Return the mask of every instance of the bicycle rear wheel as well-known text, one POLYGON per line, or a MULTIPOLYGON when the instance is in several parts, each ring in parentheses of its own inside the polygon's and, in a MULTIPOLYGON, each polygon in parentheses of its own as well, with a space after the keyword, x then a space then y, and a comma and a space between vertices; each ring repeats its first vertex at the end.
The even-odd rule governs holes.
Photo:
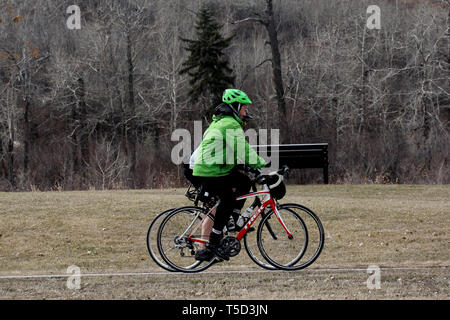
POLYGON ((252 232, 254 233, 247 233, 244 237, 244 245, 248 255, 251 260, 259 266, 265 269, 270 270, 277 270, 277 268, 267 262, 261 255, 257 246, 256 236, 256 232, 252 232))
POLYGON ((152 222, 149 227, 146 240, 148 252, 155 263, 162 268, 168 271, 176 271, 175 269, 166 264, 162 258, 159 254, 157 247, 157 232, 162 222, 169 212, 170 213, 177 208, 173 208, 164 211, 158 214, 152 222))
MULTIPOLYGON (((319 218, 313 211, 306 207, 295 203, 290 203, 277 206, 278 210, 288 210, 294 213, 302 219, 308 231, 308 245, 300 260, 299 259, 295 264, 288 266, 284 264, 277 263, 276 255, 271 255, 267 251, 265 257, 268 261, 268 262, 282 270, 299 270, 307 267, 317 260, 324 246, 324 228, 319 218)), ((275 215, 271 210, 270 215, 275 215)))
POLYGON ((209 262, 204 262, 195 260, 195 254, 199 249, 200 243, 189 240, 189 235, 197 239, 201 239, 201 226, 202 220, 206 217, 207 211, 199 207, 192 206, 176 209, 166 215, 158 230, 157 243, 159 252, 164 261, 172 268, 178 271, 191 273, 203 271, 212 265, 217 260, 214 258, 209 262))
POLYGON ((302 258, 308 247, 308 232, 305 224, 300 216, 293 211, 286 208, 278 208, 278 211, 285 225, 292 236, 291 238, 280 222, 278 221, 275 213, 271 211, 262 219, 258 227, 257 234, 257 239, 258 247, 262 255, 270 264, 278 269, 287 270, 296 270, 295 264, 302 258), (270 229, 266 226, 270 223, 270 229))

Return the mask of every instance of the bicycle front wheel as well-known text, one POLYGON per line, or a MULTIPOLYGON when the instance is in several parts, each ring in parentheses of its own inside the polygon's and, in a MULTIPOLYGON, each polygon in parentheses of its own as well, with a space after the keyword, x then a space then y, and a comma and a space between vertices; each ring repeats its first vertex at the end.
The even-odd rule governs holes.
MULTIPOLYGON (((277 264, 277 255, 267 250, 265 257, 271 264, 283 270, 299 270, 307 267, 317 260, 324 246, 324 241, 325 239, 323 226, 318 216, 313 211, 306 207, 295 203, 290 203, 277 206, 278 210, 282 212, 287 210, 294 213, 299 217, 300 217, 305 225, 308 232, 308 245, 306 250, 298 261, 294 265, 277 264)), ((274 214, 271 210, 270 215, 274 216, 274 214)), ((281 214, 283 218, 284 219, 283 213, 281 214)), ((262 246, 263 250, 266 247, 262 246)))
POLYGON ((201 226, 204 218, 206 217, 207 211, 199 207, 191 206, 176 209, 166 215, 159 228, 157 239, 157 244, 160 255, 169 266, 177 271, 190 273, 203 271, 215 262, 215 257, 212 261, 204 262, 195 260, 195 254, 200 248, 201 244, 190 239, 201 239, 201 226))
POLYGON ((308 247, 308 233, 307 228, 301 217, 293 211, 287 208, 278 208, 279 214, 285 226, 280 223, 274 211, 270 211, 261 221, 258 227, 257 234, 257 241, 258 247, 263 257, 273 266, 278 269, 287 270, 296 270, 295 264, 302 258, 308 247))
POLYGON ((245 248, 250 259, 259 266, 265 269, 270 270, 277 270, 277 268, 270 264, 262 257, 257 245, 256 232, 252 232, 250 233, 246 233, 243 239, 245 248))

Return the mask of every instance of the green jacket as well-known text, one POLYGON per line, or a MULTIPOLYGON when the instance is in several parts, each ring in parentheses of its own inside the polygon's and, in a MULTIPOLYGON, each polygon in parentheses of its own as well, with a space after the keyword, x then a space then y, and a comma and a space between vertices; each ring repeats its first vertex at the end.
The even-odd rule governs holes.
POLYGON ((193 172, 193 176, 214 177, 224 176, 228 175, 235 165, 240 161, 254 168, 260 168, 266 165, 265 160, 258 155, 250 146, 246 140, 243 129, 243 122, 235 115, 232 116, 226 115, 220 117, 213 115, 213 121, 203 135, 203 139, 196 157, 193 172))

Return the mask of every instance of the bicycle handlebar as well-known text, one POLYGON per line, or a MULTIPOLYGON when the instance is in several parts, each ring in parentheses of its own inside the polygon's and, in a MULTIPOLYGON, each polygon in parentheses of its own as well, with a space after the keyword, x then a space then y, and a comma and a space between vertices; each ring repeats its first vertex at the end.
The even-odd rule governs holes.
MULTIPOLYGON (((245 164, 239 164, 235 167, 239 170, 240 170, 251 173, 256 175, 255 179, 254 177, 254 182, 256 182, 259 184, 264 184, 264 175, 262 175, 262 173, 260 169, 253 168, 245 164)), ((283 176, 289 171, 289 167, 287 165, 283 165, 276 173, 283 176)), ((270 161, 266 166, 266 167, 270 166, 270 161)))

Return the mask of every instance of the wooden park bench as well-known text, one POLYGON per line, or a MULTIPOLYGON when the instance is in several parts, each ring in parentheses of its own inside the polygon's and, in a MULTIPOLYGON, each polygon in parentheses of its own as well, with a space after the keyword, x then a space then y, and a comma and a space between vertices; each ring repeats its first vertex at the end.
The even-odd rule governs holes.
POLYGON ((258 153, 258 154, 265 153, 268 157, 272 157, 273 153, 278 151, 279 157, 279 166, 287 165, 290 169, 319 168, 323 168, 323 180, 325 184, 328 184, 328 168, 329 164, 328 159, 328 143, 315 143, 313 144, 292 144, 270 145, 261 145, 253 146, 258 153))

